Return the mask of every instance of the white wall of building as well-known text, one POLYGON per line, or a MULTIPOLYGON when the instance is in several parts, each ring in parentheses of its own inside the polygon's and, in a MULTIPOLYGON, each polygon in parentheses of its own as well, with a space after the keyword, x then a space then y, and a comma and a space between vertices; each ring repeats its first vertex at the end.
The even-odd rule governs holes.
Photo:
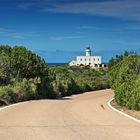
POLYGON ((76 66, 77 64, 78 63, 74 60, 73 60, 69 62, 69 66, 76 66))
POLYGON ((76 62, 77 60, 78 65, 82 65, 80 64, 85 65, 92 65, 92 66, 96 64, 101 64, 101 56, 77 56, 76 62))

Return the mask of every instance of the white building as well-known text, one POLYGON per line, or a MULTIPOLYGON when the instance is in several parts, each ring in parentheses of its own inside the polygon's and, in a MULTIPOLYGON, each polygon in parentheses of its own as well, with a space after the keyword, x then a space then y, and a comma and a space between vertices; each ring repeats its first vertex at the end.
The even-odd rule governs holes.
POLYGON ((101 56, 91 56, 91 50, 89 46, 86 50, 86 55, 84 56, 77 56, 76 60, 73 60, 69 62, 69 66, 79 66, 83 65, 93 67, 105 67, 105 66, 103 63, 102 65, 101 56))

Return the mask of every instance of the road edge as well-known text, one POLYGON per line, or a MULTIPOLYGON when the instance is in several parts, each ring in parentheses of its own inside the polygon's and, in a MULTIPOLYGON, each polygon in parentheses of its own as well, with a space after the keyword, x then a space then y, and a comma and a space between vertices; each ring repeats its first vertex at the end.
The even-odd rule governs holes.
POLYGON ((112 99, 110 99, 107 103, 108 106, 113 110, 123 115, 128 118, 133 120, 139 123, 140 123, 140 120, 135 118, 136 117, 133 117, 123 112, 122 112, 115 108, 111 105, 111 101, 115 100, 114 99, 113 97, 112 99))
POLYGON ((31 100, 30 101, 26 101, 13 104, 2 107, 0 107, 0 111, 8 108, 16 106, 21 104, 25 104, 30 102, 34 102, 31 100))

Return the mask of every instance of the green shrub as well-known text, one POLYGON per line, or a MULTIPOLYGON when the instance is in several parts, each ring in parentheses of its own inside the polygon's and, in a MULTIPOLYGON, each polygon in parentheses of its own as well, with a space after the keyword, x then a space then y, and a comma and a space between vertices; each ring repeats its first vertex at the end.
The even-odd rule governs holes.
POLYGON ((22 82, 18 83, 14 86, 11 85, 0 87, 0 99, 2 99, 8 102, 9 103, 16 103, 16 102, 29 100, 36 99, 37 95, 37 90, 36 90, 37 88, 35 84, 31 83, 28 83, 30 82, 26 79, 23 79, 22 82))
POLYGON ((17 94, 12 86, 8 85, 8 86, 1 87, 0 90, 0 99, 2 99, 6 101, 8 102, 6 103, 13 103, 18 102, 18 94, 17 94))
POLYGON ((59 66, 51 67, 49 67, 49 80, 50 86, 48 87, 51 87, 49 93, 52 92, 55 97, 62 97, 70 95, 94 90, 101 89, 109 88, 108 76, 108 72, 106 70, 100 69, 102 70, 97 70, 91 69, 88 67, 77 67, 59 66))
POLYGON ((114 59, 114 63, 112 59, 111 62, 109 69, 109 75, 110 83, 111 87, 115 90, 115 99, 118 104, 126 107, 129 109, 131 109, 140 110, 140 78, 139 80, 140 74, 140 56, 130 53, 129 56, 127 52, 127 55, 122 56, 120 57, 116 57, 118 58, 114 59))

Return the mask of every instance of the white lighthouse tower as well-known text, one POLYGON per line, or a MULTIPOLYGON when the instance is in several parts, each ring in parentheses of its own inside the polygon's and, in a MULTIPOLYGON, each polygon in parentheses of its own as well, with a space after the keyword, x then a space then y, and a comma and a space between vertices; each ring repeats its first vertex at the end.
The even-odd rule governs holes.
POLYGON ((91 50, 89 46, 87 49, 86 47, 86 56, 91 56, 91 50))

